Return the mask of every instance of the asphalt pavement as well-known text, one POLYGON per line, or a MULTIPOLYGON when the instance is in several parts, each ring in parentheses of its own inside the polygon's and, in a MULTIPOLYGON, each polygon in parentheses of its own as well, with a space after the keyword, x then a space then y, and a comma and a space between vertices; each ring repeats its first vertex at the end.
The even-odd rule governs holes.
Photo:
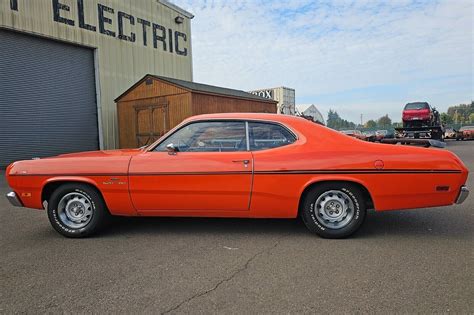
MULTIPOLYGON (((364 225, 356 235, 346 240, 326 240, 309 233, 300 220, 199 219, 195 218, 120 218, 103 234, 87 239, 66 239, 51 229, 45 211, 11 207, 3 196, 8 191, 4 178, 0 176, 0 313, 80 312, 111 313, 121 312, 174 313, 341 313, 474 313, 474 174, 470 174, 468 181, 471 194, 464 204, 448 207, 376 213, 370 212, 364 225)), ((450 141, 446 147, 460 156, 470 170, 474 172, 474 141, 462 142, 450 141)))

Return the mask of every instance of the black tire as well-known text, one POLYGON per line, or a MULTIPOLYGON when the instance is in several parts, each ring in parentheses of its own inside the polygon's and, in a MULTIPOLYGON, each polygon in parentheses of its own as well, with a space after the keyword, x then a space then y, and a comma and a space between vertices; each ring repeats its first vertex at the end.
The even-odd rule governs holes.
MULTIPOLYGON (((364 221, 366 216, 366 202, 360 190, 356 185, 349 183, 324 183, 313 187, 306 193, 302 204, 301 215, 303 221, 309 230, 324 238, 330 238, 335 239, 348 237, 358 230, 364 221), (335 228, 326 225, 332 224, 324 220, 320 211, 320 205, 315 205, 319 198, 331 193, 331 191, 338 191, 342 192, 345 198, 349 197, 348 203, 352 202, 353 209, 347 208, 352 211, 352 216, 344 226, 335 228)), ((348 211, 345 217, 348 217, 350 212, 348 211)))
POLYGON ((48 207, 47 211, 49 220, 52 226, 56 231, 64 236, 71 238, 80 238, 92 235, 100 231, 106 224, 109 220, 110 216, 102 196, 97 191, 97 190, 87 185, 77 183, 63 184, 53 192, 48 202, 48 207), (58 210, 58 206, 63 197, 72 194, 79 194, 85 196, 88 205, 90 205, 89 210, 91 214, 87 219, 86 225, 75 228, 67 225, 64 221, 68 221, 65 216, 65 211, 58 210))

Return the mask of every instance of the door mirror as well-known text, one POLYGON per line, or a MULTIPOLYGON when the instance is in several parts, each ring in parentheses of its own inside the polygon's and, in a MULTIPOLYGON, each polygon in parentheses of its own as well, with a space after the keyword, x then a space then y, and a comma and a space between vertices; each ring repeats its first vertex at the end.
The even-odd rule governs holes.
POLYGON ((166 149, 168 153, 168 154, 173 155, 175 155, 178 150, 174 145, 173 143, 168 143, 170 144, 166 145, 166 149))

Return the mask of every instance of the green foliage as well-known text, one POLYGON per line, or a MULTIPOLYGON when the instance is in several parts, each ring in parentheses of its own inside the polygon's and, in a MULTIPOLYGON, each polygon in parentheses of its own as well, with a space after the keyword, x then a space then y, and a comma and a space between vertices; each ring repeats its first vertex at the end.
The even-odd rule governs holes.
POLYGON ((469 123, 472 124, 474 123, 474 113, 471 113, 469 116, 469 123))
POLYGON ((337 112, 330 109, 328 113, 327 125, 329 128, 338 129, 346 129, 355 128, 355 124, 354 123, 341 118, 337 112))
POLYGON ((390 127, 392 126, 392 122, 388 115, 388 114, 379 118, 377 123, 379 127, 390 127))
MULTIPOLYGON (((459 124, 470 123, 472 122, 471 118, 471 114, 473 114, 474 112, 474 101, 470 101, 472 102, 469 104, 461 104, 454 106, 450 106, 447 111, 446 115, 450 117, 452 121, 447 123, 455 123, 459 124)), ((442 120, 443 118, 443 113, 442 115, 442 120)))
POLYGON ((374 120, 368 120, 365 125, 366 128, 376 128, 377 126, 377 122, 374 120))
POLYGON ((442 124, 447 125, 452 124, 453 122, 453 118, 446 113, 441 113, 440 116, 442 124))

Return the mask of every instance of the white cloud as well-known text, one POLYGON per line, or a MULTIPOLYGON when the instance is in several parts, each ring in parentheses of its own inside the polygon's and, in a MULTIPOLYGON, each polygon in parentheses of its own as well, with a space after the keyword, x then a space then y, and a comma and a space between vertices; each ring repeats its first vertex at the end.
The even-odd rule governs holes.
POLYGON ((473 4, 470 0, 432 1, 316 1, 295 0, 285 1, 207 1, 177 0, 176 3, 195 14, 192 27, 192 38, 195 81, 247 90, 272 86, 288 86, 296 89, 297 102, 321 104, 322 109, 331 107, 339 111, 342 116, 357 121, 362 111, 368 118, 376 118, 388 112, 397 121, 403 103, 414 99, 427 100, 444 109, 448 106, 473 99, 473 4), (351 97, 351 92, 358 89, 362 91, 351 97))

